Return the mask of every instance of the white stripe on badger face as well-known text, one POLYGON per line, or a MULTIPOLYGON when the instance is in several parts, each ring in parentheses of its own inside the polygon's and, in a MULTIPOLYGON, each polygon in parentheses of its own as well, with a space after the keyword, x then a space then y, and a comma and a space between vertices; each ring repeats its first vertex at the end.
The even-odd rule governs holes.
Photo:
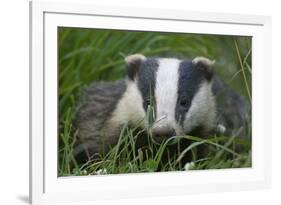
POLYGON ((166 126, 170 126, 174 129, 176 127, 175 112, 178 95, 178 86, 179 70, 180 60, 177 59, 161 58, 157 61, 159 62, 159 66, 156 73, 155 97, 156 99, 156 114, 157 118, 154 125, 156 127, 166 126))

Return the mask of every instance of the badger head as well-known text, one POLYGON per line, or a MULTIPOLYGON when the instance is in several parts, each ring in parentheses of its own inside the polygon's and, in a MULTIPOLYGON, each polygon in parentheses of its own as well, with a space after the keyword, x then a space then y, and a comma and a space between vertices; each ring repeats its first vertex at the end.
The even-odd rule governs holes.
POLYGON ((213 129, 215 120, 216 111, 215 100, 212 91, 213 67, 212 69, 213 62, 203 57, 197 57, 192 60, 181 60, 173 58, 147 58, 140 54, 134 54, 125 58, 128 71, 128 78, 127 82, 129 87, 136 87, 134 96, 139 96, 141 103, 135 103, 135 106, 139 106, 142 111, 142 116, 146 116, 148 108, 153 108, 154 112, 154 119, 152 123, 146 119, 145 126, 151 129, 153 136, 162 137, 170 137, 170 136, 201 133, 206 133, 213 129))

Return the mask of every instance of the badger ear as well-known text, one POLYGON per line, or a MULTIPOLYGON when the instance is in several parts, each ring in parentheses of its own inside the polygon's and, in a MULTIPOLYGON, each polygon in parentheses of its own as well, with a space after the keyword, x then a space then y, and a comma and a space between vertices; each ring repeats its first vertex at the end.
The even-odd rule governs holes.
POLYGON ((215 62, 214 60, 212 61, 207 58, 203 57, 197 57, 192 60, 192 64, 196 67, 195 68, 199 69, 204 72, 204 74, 207 80, 210 81, 212 78, 214 73, 213 68, 213 66, 215 62))
POLYGON ((140 54, 132 54, 134 55, 130 55, 126 57, 125 58, 125 62, 127 67, 127 71, 128 77, 132 80, 134 80, 137 72, 142 62, 146 60, 146 57, 144 55, 140 54))

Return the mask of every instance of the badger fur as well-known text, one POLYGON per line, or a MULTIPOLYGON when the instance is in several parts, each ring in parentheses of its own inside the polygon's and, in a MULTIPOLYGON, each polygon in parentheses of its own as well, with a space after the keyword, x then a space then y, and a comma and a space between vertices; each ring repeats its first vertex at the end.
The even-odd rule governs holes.
POLYGON ((241 136, 245 135, 245 130, 246 125, 249 121, 250 111, 250 107, 243 98, 233 91, 226 87, 222 81, 214 74, 213 66, 214 62, 204 57, 197 57, 192 60, 183 60, 172 58, 147 58, 140 54, 134 54, 125 58, 127 70, 127 77, 119 81, 94 83, 87 88, 81 98, 78 106, 74 122, 77 131, 77 141, 74 152, 76 157, 85 152, 88 159, 96 154, 106 152, 109 147, 117 143, 121 127, 125 124, 133 127, 141 121, 143 121, 142 127, 150 127, 155 138, 159 138, 190 134, 202 137, 206 137, 217 132, 230 135, 235 134, 241 136), (146 120, 146 111, 152 102, 155 113, 155 120, 151 126, 146 120), (233 133, 239 130, 239 133, 233 133))

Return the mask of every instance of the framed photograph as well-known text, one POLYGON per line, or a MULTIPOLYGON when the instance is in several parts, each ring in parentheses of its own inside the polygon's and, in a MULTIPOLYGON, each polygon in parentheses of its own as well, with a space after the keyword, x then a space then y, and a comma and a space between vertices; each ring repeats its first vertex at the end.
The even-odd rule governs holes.
POLYGON ((30 131, 30 199, 32 204, 55 202, 66 202, 137 197, 246 190, 271 187, 271 81, 271 17, 260 16, 171 10, 110 7, 89 4, 36 1, 30 3, 30 131))

